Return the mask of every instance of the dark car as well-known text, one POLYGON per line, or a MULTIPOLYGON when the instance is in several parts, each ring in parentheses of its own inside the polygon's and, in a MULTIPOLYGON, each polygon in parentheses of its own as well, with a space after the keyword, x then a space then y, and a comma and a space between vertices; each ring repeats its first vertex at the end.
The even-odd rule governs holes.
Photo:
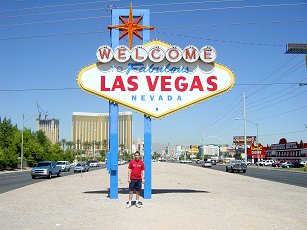
POLYGON ((272 162, 272 167, 281 167, 282 162, 278 161, 277 161, 273 163, 272 162))
POLYGON ((247 166, 244 162, 243 164, 242 161, 238 160, 231 160, 229 164, 227 165, 226 166, 226 172, 233 172, 237 171, 238 172, 243 171, 241 172, 246 173, 247 166))

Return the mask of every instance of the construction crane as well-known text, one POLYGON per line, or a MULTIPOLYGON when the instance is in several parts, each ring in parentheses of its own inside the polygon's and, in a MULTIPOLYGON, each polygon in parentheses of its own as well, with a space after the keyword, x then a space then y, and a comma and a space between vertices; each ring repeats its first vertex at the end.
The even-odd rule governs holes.
POLYGON ((39 102, 36 102, 37 106, 38 113, 39 119, 40 120, 41 120, 41 116, 43 113, 44 116, 44 118, 46 121, 48 114, 47 110, 46 113, 42 108, 38 103, 39 102))

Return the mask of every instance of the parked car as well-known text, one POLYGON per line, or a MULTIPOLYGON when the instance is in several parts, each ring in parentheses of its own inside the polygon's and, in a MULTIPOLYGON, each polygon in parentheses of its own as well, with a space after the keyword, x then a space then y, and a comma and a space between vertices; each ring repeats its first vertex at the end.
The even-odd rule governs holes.
POLYGON ((242 163, 245 163, 247 166, 252 164, 250 163, 252 162, 248 161, 242 160, 242 163))
POLYGON ((212 165, 212 161, 207 161, 209 160, 205 161, 204 161, 201 166, 204 167, 211 167, 212 165))
POLYGON ((71 165, 69 161, 58 161, 56 164, 56 166, 60 166, 61 167, 61 171, 63 172, 68 171, 70 171, 71 165))
POLYGON ((126 161, 122 160, 118 160, 118 165, 122 165, 126 163, 126 161))
POLYGON ((298 162, 292 162, 293 165, 291 166, 294 168, 300 168, 304 166, 298 162))
POLYGON ((99 162, 96 160, 92 160, 90 161, 89 162, 89 166, 92 167, 99 167, 99 162))
POLYGON ((272 166, 272 164, 276 161, 272 160, 266 160, 263 162, 263 166, 272 166))
POLYGON ((274 164, 273 162, 271 166, 274 167, 281 167, 282 162, 279 161, 275 161, 274 164))
POLYGON ((52 161, 43 161, 36 164, 35 167, 32 168, 31 173, 32 179, 34 179, 37 177, 46 177, 50 179, 51 178, 55 175, 59 177, 60 175, 61 177, 61 171, 62 167, 58 166, 56 166, 56 163, 52 161))
POLYGON ((231 160, 227 166, 226 164, 226 172, 233 172, 237 171, 238 172, 243 171, 241 172, 246 173, 247 166, 244 162, 243 164, 242 161, 238 160, 231 160))
POLYGON ((256 166, 263 166, 263 164, 265 160, 261 160, 257 162, 256 161, 256 166))
POLYGON ((307 165, 307 161, 303 161, 299 163, 302 165, 303 166, 307 165))
POLYGON ((78 172, 82 172, 80 171, 84 172, 88 172, 89 170, 89 165, 85 163, 81 162, 83 163, 79 163, 75 166, 74 171, 74 173, 78 172))
POLYGON ((281 167, 284 168, 291 168, 295 165, 291 162, 287 162, 289 161, 282 163, 281 167))

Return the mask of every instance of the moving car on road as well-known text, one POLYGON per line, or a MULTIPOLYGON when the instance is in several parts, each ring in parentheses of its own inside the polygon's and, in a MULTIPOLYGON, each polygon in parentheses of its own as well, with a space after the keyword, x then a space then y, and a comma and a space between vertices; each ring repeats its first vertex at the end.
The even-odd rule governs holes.
POLYGON ((99 167, 99 162, 96 160, 93 160, 89 161, 89 167, 99 167))
POLYGON ((201 166, 204 167, 211 167, 212 165, 212 161, 207 161, 209 160, 205 161, 204 161, 201 166))
POLYGON ((237 171, 238 172, 243 171, 241 172, 246 173, 247 166, 244 162, 243 164, 242 161, 238 160, 231 160, 227 166, 226 164, 226 172, 233 172, 237 171))
POLYGON ((71 165, 69 161, 59 161, 56 163, 56 167, 57 166, 61 167, 61 171, 63 171, 61 172, 70 171, 71 165))
POLYGON ((88 172, 89 170, 89 165, 83 162, 79 163, 78 163, 74 169, 74 173, 78 172, 82 172, 80 171, 84 172, 88 172))
POLYGON ((55 162, 51 161, 43 161, 38 163, 37 163, 33 169, 32 167, 31 173, 32 179, 35 179, 37 177, 46 177, 50 179, 51 178, 55 175, 59 177, 60 175, 61 177, 61 171, 62 167, 61 166, 57 166, 55 162))

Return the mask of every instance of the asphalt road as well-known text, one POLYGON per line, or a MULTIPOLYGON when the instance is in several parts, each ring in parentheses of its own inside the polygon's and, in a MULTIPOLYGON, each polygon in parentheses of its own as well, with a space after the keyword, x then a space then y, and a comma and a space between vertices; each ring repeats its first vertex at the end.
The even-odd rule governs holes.
MULTIPOLYGON (((246 173, 242 173, 242 172, 235 174, 242 176, 246 176, 267 180, 282 183, 298 186, 307 188, 307 173, 302 173, 296 172, 286 171, 270 168, 259 167, 259 168, 254 167, 250 167, 248 166, 246 173)), ((213 170, 217 170, 222 171, 226 173, 231 173, 229 172, 225 172, 225 165, 214 165, 210 168, 213 170)), ((202 165, 193 163, 192 165, 193 165, 201 167, 201 166, 202 165)))
MULTIPOLYGON (((31 179, 30 171, 24 171, 22 172, 1 172, 0 175, 0 194, 25 186, 35 183, 37 183, 41 182, 45 180, 49 180, 50 179, 42 178, 31 179)), ((68 172, 62 172, 61 174, 62 178, 64 176, 74 175, 73 168, 68 172)), ((90 168, 90 171, 97 170, 104 168, 105 168, 105 165, 103 165, 98 168, 90 168)), ((52 180, 57 178, 53 177, 52 180)))

